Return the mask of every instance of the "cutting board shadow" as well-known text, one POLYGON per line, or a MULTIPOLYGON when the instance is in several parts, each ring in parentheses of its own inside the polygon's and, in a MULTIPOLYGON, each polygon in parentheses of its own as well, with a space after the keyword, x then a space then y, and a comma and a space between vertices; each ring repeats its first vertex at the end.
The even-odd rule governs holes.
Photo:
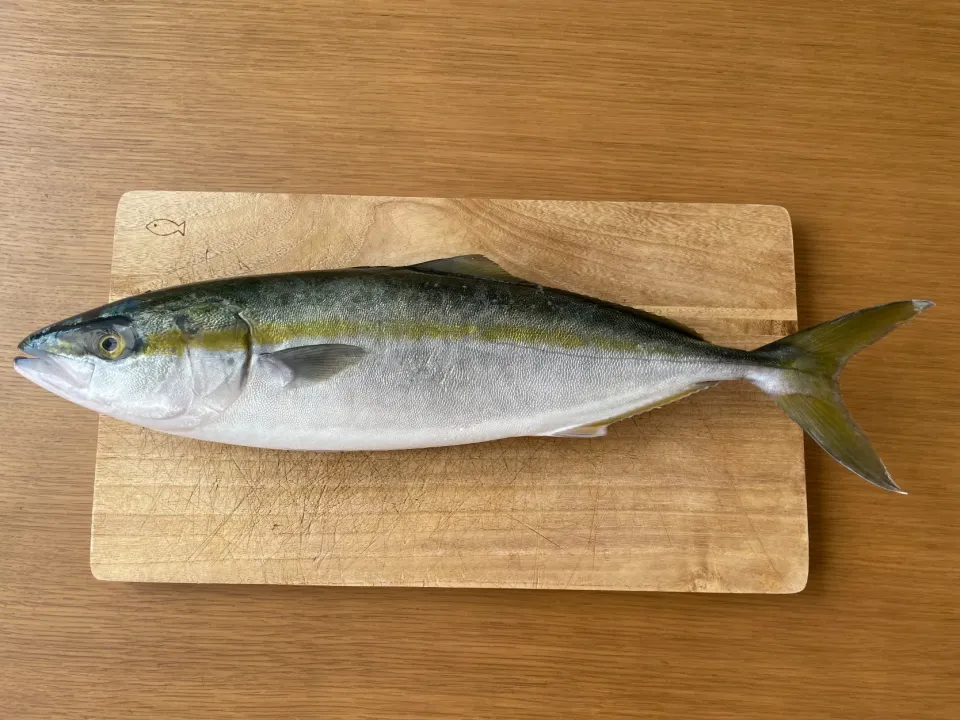
MULTIPOLYGON (((531 438, 426 450, 371 453, 299 453, 242 448, 172 437, 102 417, 99 431, 91 549, 91 569, 100 579, 130 581, 535 588, 781 593, 801 590, 807 580, 808 550, 802 432, 750 385, 731 383, 617 424, 605 438, 588 440, 531 438)), ((711 341, 753 348, 797 329, 791 222, 782 207, 760 206, 498 200, 143 191, 125 194, 117 210, 111 300, 171 285, 235 275, 367 265, 399 265, 460 254, 483 253, 522 278, 665 314, 699 330, 711 341)))

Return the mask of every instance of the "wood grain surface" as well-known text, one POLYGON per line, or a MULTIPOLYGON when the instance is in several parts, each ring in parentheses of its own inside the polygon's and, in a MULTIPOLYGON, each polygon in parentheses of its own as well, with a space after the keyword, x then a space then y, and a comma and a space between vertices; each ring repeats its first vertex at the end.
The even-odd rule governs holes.
MULTIPOLYGON (((755 388, 727 384, 662 410, 617 423, 602 440, 527 438, 464 446, 388 453, 292 453, 233 447, 170 436, 106 418, 100 419, 90 564, 99 579, 137 581, 748 592, 797 592, 807 583, 808 545, 802 432, 755 388)), ((790 216, 780 207, 769 206, 140 191, 125 194, 118 205, 112 267, 111 300, 179 284, 249 274, 374 265, 404 265, 463 254, 485 254, 519 277, 676 317, 722 345, 756 348, 797 329, 790 216)))
POLYGON ((0 332, 5 353, 0 384, 0 716, 15 718, 554 718, 955 718, 960 694, 957 602, 960 435, 956 358, 960 352, 960 292, 957 287, 960 215, 960 8, 954 0, 852 2, 549 0, 517 3, 489 0, 298 1, 293 3, 12 0, 0 12, 0 332), (785 206, 793 219, 801 326, 873 303, 919 295, 939 305, 854 360, 844 372, 844 395, 908 497, 886 494, 851 476, 808 442, 806 452, 811 547, 809 586, 797 595, 763 595, 127 584, 98 582, 90 573, 89 541, 97 419, 24 381, 9 367, 18 341, 36 326, 107 300, 114 213, 122 192, 134 188, 395 195, 753 203, 785 206))

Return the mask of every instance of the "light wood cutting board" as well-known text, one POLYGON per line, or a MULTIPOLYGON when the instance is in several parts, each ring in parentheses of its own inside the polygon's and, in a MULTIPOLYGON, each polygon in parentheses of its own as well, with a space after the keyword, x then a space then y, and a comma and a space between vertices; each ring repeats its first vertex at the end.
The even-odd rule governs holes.
MULTIPOLYGON (((664 408, 615 424, 605 439, 526 438, 440 449, 374 453, 297 453, 240 448, 172 437, 103 417, 99 431, 91 551, 92 572, 100 579, 135 581, 755 592, 798 592, 807 581, 808 551, 802 434, 762 393, 744 384, 724 384, 664 408)), ((380 264, 406 264, 457 254, 482 253, 529 280, 659 312, 693 326, 714 341, 749 349, 797 329, 791 227, 782 207, 752 206, 168 192, 132 192, 122 197, 117 214, 111 299, 176 284, 234 275, 380 264)))

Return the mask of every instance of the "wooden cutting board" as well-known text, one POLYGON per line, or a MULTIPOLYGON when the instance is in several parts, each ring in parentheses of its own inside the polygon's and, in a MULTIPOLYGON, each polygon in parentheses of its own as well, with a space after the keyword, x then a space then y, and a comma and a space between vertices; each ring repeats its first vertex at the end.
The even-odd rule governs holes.
MULTIPOLYGON (((806 584, 808 553, 802 434, 769 400, 747 384, 727 383, 664 408, 615 424, 605 439, 524 438, 467 446, 401 452, 303 453, 248 449, 172 437, 103 417, 99 431, 91 551, 92 572, 100 579, 135 581, 755 592, 795 592, 806 584)), ((778 207, 753 206, 169 192, 132 192, 122 197, 117 214, 111 299, 176 284, 234 275, 380 264, 399 265, 466 253, 484 253, 519 277, 668 315, 694 327, 714 341, 749 349, 797 329, 791 226, 787 212, 778 207)))

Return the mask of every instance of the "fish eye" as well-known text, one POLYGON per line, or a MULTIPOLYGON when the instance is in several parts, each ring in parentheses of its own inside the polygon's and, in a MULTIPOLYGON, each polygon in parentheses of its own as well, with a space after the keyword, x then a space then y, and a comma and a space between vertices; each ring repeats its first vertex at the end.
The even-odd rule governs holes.
POLYGON ((101 356, 107 359, 115 359, 123 352, 123 340, 117 333, 106 333, 98 340, 98 348, 101 356))

